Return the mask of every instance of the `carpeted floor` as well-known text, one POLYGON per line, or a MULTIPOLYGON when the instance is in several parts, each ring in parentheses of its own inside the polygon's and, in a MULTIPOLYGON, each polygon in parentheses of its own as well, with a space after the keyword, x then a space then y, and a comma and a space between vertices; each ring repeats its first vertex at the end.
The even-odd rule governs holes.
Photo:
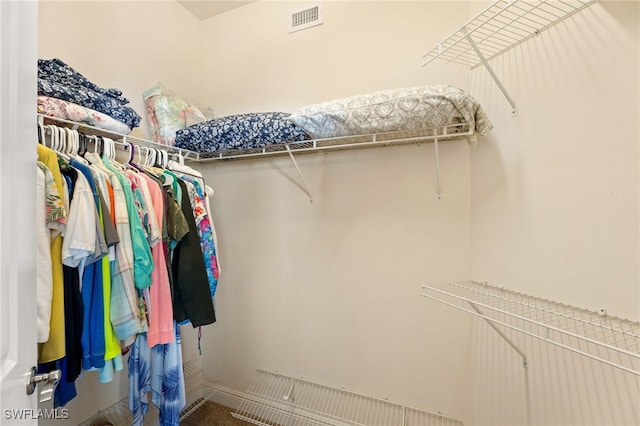
POLYGON ((208 401, 181 422, 181 426, 243 426, 250 425, 250 423, 235 418, 231 415, 232 409, 210 401, 208 401))

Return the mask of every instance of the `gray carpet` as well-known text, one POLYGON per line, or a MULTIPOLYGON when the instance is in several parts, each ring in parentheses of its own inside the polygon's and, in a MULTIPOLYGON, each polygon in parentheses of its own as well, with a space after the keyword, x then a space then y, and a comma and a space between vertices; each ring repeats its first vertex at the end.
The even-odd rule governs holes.
POLYGON ((210 401, 208 401, 181 422, 181 426, 198 426, 202 425, 213 426, 243 426, 250 425, 250 423, 234 418, 231 414, 232 409, 210 401))

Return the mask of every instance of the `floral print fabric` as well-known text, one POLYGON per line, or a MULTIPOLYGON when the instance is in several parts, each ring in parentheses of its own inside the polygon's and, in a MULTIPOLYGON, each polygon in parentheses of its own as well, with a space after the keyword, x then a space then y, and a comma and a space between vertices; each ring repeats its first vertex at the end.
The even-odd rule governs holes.
POLYGON ((488 134, 493 127, 479 103, 464 91, 455 87, 446 85, 431 85, 418 87, 386 90, 306 106, 290 116, 291 121, 302 128, 310 135, 316 138, 325 138, 398 131, 415 131, 437 128, 458 123, 468 123, 471 129, 482 135, 488 134))
POLYGON ((66 209, 62 198, 62 194, 59 195, 53 175, 43 162, 38 162, 38 166, 43 172, 45 176, 45 193, 46 223, 51 229, 51 240, 60 233, 60 229, 64 229, 64 225, 66 224, 66 209))
POLYGON ((290 114, 281 112, 261 112, 236 115, 217 118, 187 127, 176 132, 175 147, 203 153, 209 153, 226 150, 260 148, 272 144, 302 141, 308 138, 306 134, 301 128, 295 126, 287 120, 290 114))
POLYGON ((38 95, 47 96, 68 101, 105 114, 117 120, 122 122, 131 129, 140 125, 140 117, 136 111, 126 105, 128 101, 118 89, 103 89, 88 80, 82 75, 59 59, 50 60, 38 59, 38 95))
POLYGON ((205 199, 203 189, 199 182, 183 175, 182 180, 189 182, 193 185, 194 191, 190 196, 194 213, 194 217, 198 230, 204 262, 208 278, 211 296, 214 297, 217 286, 219 275, 215 246, 214 242, 211 222, 205 206, 205 199))
POLYGON ((37 103, 37 109, 38 113, 48 116, 64 119, 80 123, 84 123, 94 127, 122 134, 128 134, 132 131, 127 125, 107 115, 91 109, 67 101, 46 96, 38 96, 37 103))

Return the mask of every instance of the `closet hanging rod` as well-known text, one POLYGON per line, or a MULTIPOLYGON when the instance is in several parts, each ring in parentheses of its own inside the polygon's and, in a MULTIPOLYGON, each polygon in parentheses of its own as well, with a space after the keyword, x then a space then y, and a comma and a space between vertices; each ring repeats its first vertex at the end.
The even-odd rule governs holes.
POLYGON ((171 154, 177 154, 181 156, 186 160, 191 160, 198 161, 200 158, 200 154, 196 152, 161 144, 148 140, 107 130, 89 125, 55 117, 53 117, 38 113, 37 115, 39 124, 53 124, 60 123, 60 127, 67 127, 89 135, 102 136, 111 139, 119 145, 125 145, 132 144, 165 151, 171 154))

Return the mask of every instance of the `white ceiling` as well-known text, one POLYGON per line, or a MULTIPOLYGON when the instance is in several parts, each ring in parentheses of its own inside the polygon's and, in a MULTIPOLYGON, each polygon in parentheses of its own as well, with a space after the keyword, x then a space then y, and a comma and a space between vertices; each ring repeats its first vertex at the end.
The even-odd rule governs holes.
POLYGON ((244 1, 236 0, 177 0, 179 3, 195 16, 201 20, 203 20, 250 3, 257 0, 244 1))

